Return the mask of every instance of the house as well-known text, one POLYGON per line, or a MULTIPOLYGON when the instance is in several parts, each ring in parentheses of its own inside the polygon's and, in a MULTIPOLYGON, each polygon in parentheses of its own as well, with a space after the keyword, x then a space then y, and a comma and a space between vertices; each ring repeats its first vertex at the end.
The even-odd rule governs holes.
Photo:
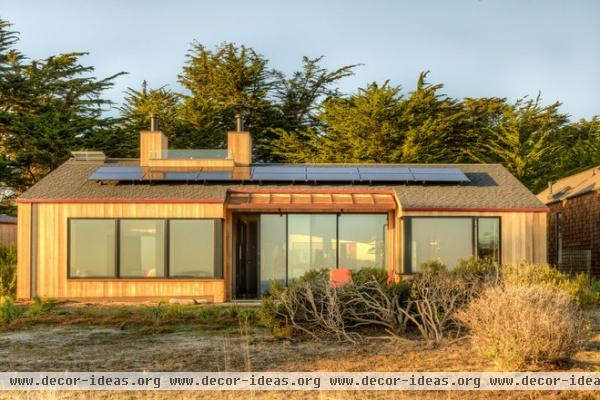
POLYGON ((4 214, 0 214, 0 245, 5 246, 11 246, 16 243, 17 235, 17 218, 15 217, 4 214))
POLYGON ((379 267, 399 276, 418 272, 422 263, 435 258, 452 267, 458 260, 473 256, 488 257, 500 263, 546 262, 546 207, 501 165, 481 164, 447 165, 393 165, 371 164, 303 165, 253 164, 250 132, 228 132, 227 150, 171 150, 165 135, 154 126, 140 134, 141 159, 106 159, 101 152, 79 152, 18 198, 19 225, 18 260, 18 298, 37 296, 84 300, 133 300, 171 298, 203 298, 215 302, 259 298, 272 280, 287 284, 310 269, 379 267))
POLYGON ((600 167, 595 167, 559 180, 550 184, 547 188, 536 196, 549 207, 548 220, 548 255, 549 263, 555 265, 561 270, 572 273, 584 272, 600 277, 600 167))

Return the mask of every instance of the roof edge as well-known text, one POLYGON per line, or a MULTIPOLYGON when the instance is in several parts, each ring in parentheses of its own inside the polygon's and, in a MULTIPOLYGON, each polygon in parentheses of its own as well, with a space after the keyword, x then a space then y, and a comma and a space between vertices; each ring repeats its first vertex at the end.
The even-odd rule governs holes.
POLYGON ((172 198, 158 198, 154 199, 142 198, 79 198, 59 198, 55 199, 41 198, 20 198, 16 200, 18 204, 31 204, 35 203, 44 204, 52 203, 57 204, 62 204, 66 203, 73 204, 104 203, 119 203, 128 204, 137 203, 142 204, 151 203, 166 204, 170 203, 177 204, 187 204, 191 203, 202 204, 225 204, 225 198, 190 199, 172 198))
POLYGON ((454 208, 450 207, 402 207, 402 212, 418 212, 416 211, 425 212, 441 211, 454 212, 528 212, 545 213, 549 212, 549 207, 525 207, 505 208, 492 207, 478 208, 458 207, 454 208))

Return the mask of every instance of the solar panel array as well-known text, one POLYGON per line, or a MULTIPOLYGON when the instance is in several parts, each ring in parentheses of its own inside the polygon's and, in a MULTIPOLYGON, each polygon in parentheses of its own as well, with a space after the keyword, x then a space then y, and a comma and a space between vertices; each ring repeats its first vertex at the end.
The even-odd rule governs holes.
POLYGON ((257 165, 250 168, 246 176, 226 171, 203 170, 197 171, 159 171, 127 166, 107 167, 100 167, 91 174, 87 179, 97 181, 127 181, 131 182, 146 181, 153 181, 218 182, 281 183, 373 183, 381 182, 392 183, 469 183, 468 177, 457 167, 442 168, 436 167, 429 167, 364 166, 357 167, 349 166, 293 166, 257 165))

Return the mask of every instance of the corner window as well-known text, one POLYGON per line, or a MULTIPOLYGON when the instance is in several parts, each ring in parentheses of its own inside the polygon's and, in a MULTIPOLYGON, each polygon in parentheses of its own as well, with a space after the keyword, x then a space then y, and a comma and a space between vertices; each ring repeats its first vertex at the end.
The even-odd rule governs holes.
POLYGON ((86 219, 84 220, 71 220, 69 228, 69 276, 82 278, 89 277, 102 277, 111 278, 116 276, 116 221, 109 219, 86 219))
POLYGON ((434 261, 440 262, 450 268, 455 267, 460 260, 467 259, 472 257, 487 258, 500 264, 500 218, 494 217, 405 217, 404 222, 404 258, 405 272, 410 273, 420 272, 422 265, 427 262, 434 261))

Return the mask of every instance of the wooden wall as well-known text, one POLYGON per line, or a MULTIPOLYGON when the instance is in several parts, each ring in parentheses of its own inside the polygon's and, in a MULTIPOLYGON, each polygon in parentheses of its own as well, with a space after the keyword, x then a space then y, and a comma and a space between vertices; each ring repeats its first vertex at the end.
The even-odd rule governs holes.
POLYGON ((19 203, 17 208, 18 214, 18 228, 17 251, 17 298, 27 299, 31 297, 30 286, 31 277, 30 274, 30 260, 31 218, 32 204, 19 203))
MULTIPOLYGON (((37 204, 34 216, 37 220, 37 245, 33 251, 36 259, 34 295, 53 298, 86 299, 111 298, 116 299, 140 299, 166 297, 208 298, 216 302, 225 301, 225 279, 67 279, 67 230, 68 218, 84 217, 91 218, 223 218, 223 204, 167 204, 113 203, 109 204, 95 203, 86 204, 37 204)), ((18 277, 19 285, 18 298, 29 298, 29 241, 27 237, 29 230, 27 212, 31 210, 29 204, 19 204, 19 223, 22 227, 19 239, 19 268, 18 277)))
POLYGON ((543 212, 479 212, 417 211, 406 211, 401 213, 401 217, 416 216, 439 216, 500 217, 501 221, 501 263, 508 264, 518 263, 524 261, 536 263, 547 263, 547 237, 546 233, 547 213, 543 212))
POLYGON ((0 244, 3 246, 11 246, 17 243, 17 223, 0 223, 0 244))

